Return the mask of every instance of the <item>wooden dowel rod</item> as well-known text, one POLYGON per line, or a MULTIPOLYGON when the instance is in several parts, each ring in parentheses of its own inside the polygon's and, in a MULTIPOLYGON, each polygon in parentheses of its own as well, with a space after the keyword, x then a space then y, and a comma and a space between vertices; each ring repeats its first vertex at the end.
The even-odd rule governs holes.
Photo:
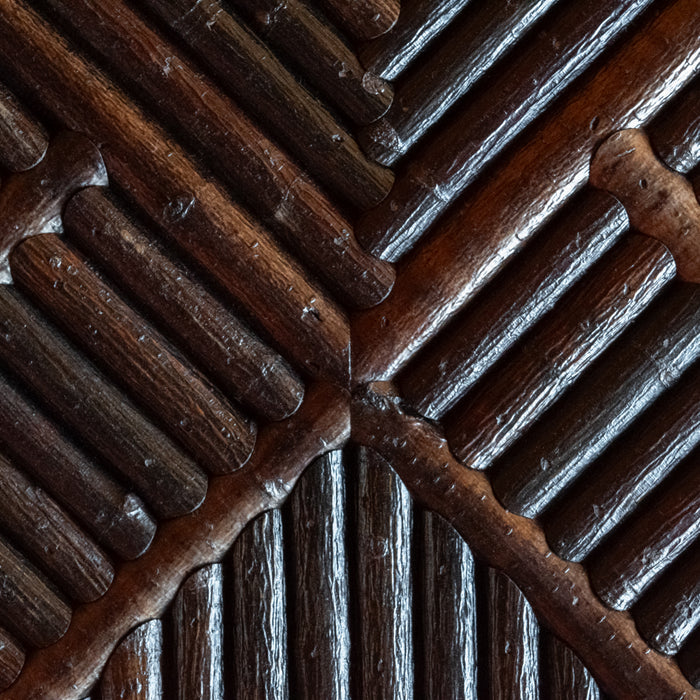
POLYGON ((587 373, 586 379, 562 399, 546 421, 536 424, 505 458, 492 477, 494 491, 509 510, 530 517, 540 514, 560 494, 655 400, 675 384, 684 371, 700 356, 700 339, 697 334, 697 325, 700 321, 700 287, 675 280, 619 342, 610 348, 587 373))
POLYGON ((0 538, 0 623, 21 641, 30 646, 42 648, 57 642, 65 633, 71 620, 71 608, 63 599, 58 596, 38 571, 18 552, 2 538, 0 538))
POLYGON ((385 197, 394 181, 391 172, 367 159, 354 139, 330 114, 322 105, 305 90, 270 51, 218 0, 208 0, 194 4, 189 0, 145 0, 144 4, 156 14, 178 35, 185 38, 189 47, 253 117, 268 128, 278 142, 282 143, 321 182, 354 206, 363 209, 373 206, 385 197))
POLYGON ((161 662, 163 651, 163 636, 161 620, 152 620, 136 628, 120 643, 107 664, 100 684, 101 700, 163 700, 163 682, 161 662))
POLYGON ((179 344, 215 379, 228 395, 268 420, 278 420, 294 413, 303 397, 303 383, 283 358, 263 343, 220 301, 209 292, 184 266, 170 258, 156 241, 127 217, 105 190, 91 188, 81 192, 71 199, 64 214, 67 239, 74 241, 106 270, 112 279, 138 300, 176 337, 179 344))
MULTIPOLYGON (((274 232, 280 235, 320 276, 330 287, 344 298, 352 298, 357 306, 371 306, 385 297, 394 281, 390 267, 366 254, 356 242, 349 222, 289 156, 267 138, 239 107, 240 95, 234 95, 236 102, 229 98, 178 49, 145 23, 143 19, 122 2, 96 4, 87 0, 73 0, 69 3, 49 0, 48 5, 98 54, 118 80, 124 83, 167 124, 171 125, 235 194, 274 232)), ((304 47, 304 53, 317 66, 319 61, 309 53, 309 46, 298 37, 294 40, 304 47)), ((254 68, 261 71, 265 63, 254 68)))
POLYGON ((393 88, 388 82, 362 67, 355 53, 330 25, 324 22, 301 0, 233 0, 232 5, 246 17, 261 38, 273 48, 282 52, 323 95, 330 102, 340 109, 352 122, 366 124, 374 121, 387 112, 393 99, 393 88))
POLYGON ((321 6, 332 13, 340 22, 342 27, 347 30, 360 40, 369 40, 385 33, 393 27, 399 16, 401 7, 400 0, 318 0, 321 6))
POLYGON ((645 24, 627 43, 619 45, 608 61, 588 77, 577 92, 561 102, 555 111, 545 117, 532 135, 502 165, 496 173, 447 217, 433 235, 402 263, 391 296, 376 308, 359 313, 353 322, 353 377, 358 382, 392 376, 477 293, 558 209, 586 182, 591 153, 602 137, 619 127, 643 124, 690 81, 700 64, 700 16, 695 11, 694 0, 677 0, 645 24))
POLYGON ((12 684, 21 671, 24 665, 25 655, 24 651, 8 632, 0 628, 0 690, 4 690, 12 684))
POLYGON ((107 473, 92 462, 70 442, 59 430, 30 400, 23 396, 0 373, 0 442, 4 451, 10 455, 35 479, 103 545, 123 559, 133 559, 141 555, 151 544, 157 525, 138 496, 128 492, 107 473))
MULTIPOLYGON (((570 66, 569 61, 582 37, 595 30, 603 18, 607 21, 615 22, 612 2, 604 2, 592 12, 589 7, 587 15, 590 26, 578 26, 573 33, 570 23, 558 28, 555 18, 549 33, 529 42, 523 39, 530 28, 544 17, 557 0, 536 0, 526 3, 493 2, 476 4, 469 8, 443 33, 437 46, 424 54, 420 63, 402 78, 397 87, 394 103, 384 118, 361 129, 358 139, 367 154, 383 165, 391 167, 434 127, 451 107, 474 87, 478 80, 518 43, 517 60, 503 68, 509 79, 500 78, 499 87, 488 96, 493 104, 495 97, 502 103, 485 110, 485 99, 480 99, 478 111, 469 105, 468 109, 471 116, 478 114, 481 121, 478 128, 472 121, 471 129, 488 129, 498 132, 499 128, 493 116, 496 110, 506 120, 527 102, 534 102, 534 84, 556 93, 562 88, 554 87, 562 77, 562 66, 570 66), (541 50, 547 43, 566 37, 557 49, 541 50), (523 75, 529 75, 530 83, 524 84, 523 75)), ((437 167, 437 181, 444 180, 449 190, 449 179, 434 152, 430 159, 437 167)), ((469 140, 454 144, 450 159, 469 140)), ((585 66, 591 61, 584 56, 579 56, 585 66)), ((523 128, 520 124, 509 135, 523 128)), ((544 111, 544 105, 539 105, 537 111, 544 111)))
POLYGON ((360 59, 367 69, 387 80, 395 81, 419 55, 427 49, 438 35, 449 26, 459 12, 463 10, 472 0, 435 0, 428 2, 421 0, 402 0, 399 18, 391 33, 377 38, 361 45, 358 50, 360 59))
POLYGON ((224 639, 224 619, 223 573, 221 564, 215 564, 203 568, 189 576, 178 591, 172 610, 172 618, 176 645, 175 670, 177 677, 177 699, 182 700, 224 700, 224 683, 223 679, 225 650, 224 639))
POLYGON ((172 349, 163 336, 121 298, 119 294, 89 267, 84 259, 53 233, 26 239, 12 252, 11 265, 16 285, 44 309, 62 329, 99 362, 146 412, 150 413, 163 430, 192 454, 202 467, 213 473, 227 473, 238 468, 248 460, 255 443, 256 426, 236 410, 215 390, 197 370, 172 349))
POLYGON ((5 85, 0 82, 0 167, 13 172, 25 171, 35 166, 43 157, 48 147, 48 136, 44 127, 29 114, 5 85))
POLYGON ((3 322, 0 338, 0 359, 25 385, 114 470, 126 476, 133 484, 136 491, 160 517, 173 517, 189 512, 201 504, 207 489, 206 475, 136 409, 134 405, 65 340, 58 333, 13 287, 0 286, 0 316, 3 322))
POLYGON ((29 482, 9 461, 0 455, 0 490, 3 504, 0 510, 0 525, 35 563, 39 565, 67 597, 78 602, 89 602, 98 598, 106 592, 114 577, 114 567, 97 545, 90 540, 44 490, 29 482))
POLYGON ((180 148, 100 73, 96 66, 87 62, 21 0, 10 0, 0 8, 0 67, 20 80, 44 109, 69 128, 81 129, 101 144, 101 151, 111 178, 168 236, 199 263, 289 352, 289 357, 316 376, 330 376, 345 384, 348 376, 348 327, 343 313, 306 279, 298 264, 285 255, 267 232, 231 203, 219 186, 202 176, 180 148), (40 60, 46 69, 38 72, 31 67, 40 60))

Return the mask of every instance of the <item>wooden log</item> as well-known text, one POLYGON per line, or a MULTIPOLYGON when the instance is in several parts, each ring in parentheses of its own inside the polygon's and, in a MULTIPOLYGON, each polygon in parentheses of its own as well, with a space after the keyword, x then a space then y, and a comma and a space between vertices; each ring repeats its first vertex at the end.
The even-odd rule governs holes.
POLYGON ((205 288, 188 269, 167 255, 160 245, 128 218, 114 199, 101 189, 89 188, 71 198, 64 215, 67 238, 74 241, 106 270, 112 279, 138 300, 174 335, 178 342, 219 384, 227 394, 268 420, 279 420, 292 414, 298 407, 303 397, 303 383, 283 358, 263 343, 220 301, 205 288))
POLYGON ((526 595, 537 617, 566 643, 573 646, 606 692, 618 697, 645 699, 651 697, 676 697, 692 689, 671 659, 649 650, 639 635, 629 614, 608 609, 591 590, 584 568, 578 564, 564 562, 550 551, 542 531, 535 521, 508 512, 498 503, 484 474, 464 468, 450 453, 446 442, 429 422, 403 410, 401 399, 393 394, 391 385, 377 384, 355 393, 353 403, 353 437, 358 443, 370 445, 394 466, 418 503, 438 512, 456 527, 477 557, 485 560, 488 565, 504 572, 526 595))
POLYGON ((601 700, 601 693, 594 679, 575 653, 544 627, 540 631, 540 639, 541 697, 545 700, 601 700))
POLYGON ((13 172, 25 171, 35 166, 44 156, 48 147, 48 136, 43 126, 29 114, 5 85, 0 82, 0 167, 13 172))
POLYGON ((688 679, 696 688, 700 689, 700 627, 687 640, 677 655, 677 660, 681 669, 688 679))
POLYGON ((456 456, 471 468, 487 469, 516 442, 582 374, 645 310, 674 276, 675 268, 673 260, 662 244, 650 245, 647 237, 635 236, 619 242, 590 273, 565 296, 557 307, 513 349, 513 353, 503 359, 505 366, 484 377, 483 383, 444 418, 446 434, 456 456))
MULTIPOLYGON (((425 55, 419 65, 401 80, 391 108, 383 118, 361 130, 358 139, 367 154, 383 165, 392 166, 424 137, 456 102, 470 91, 485 73, 521 41, 530 28, 544 17, 557 0, 536 0, 526 3, 493 2, 472 5, 442 34, 439 45, 425 55)), ((475 96, 479 109, 466 106, 472 121, 461 121, 461 129, 468 123, 476 139, 500 130, 493 115, 508 119, 518 108, 526 109, 523 103, 530 103, 532 110, 544 112, 544 105, 532 105, 539 98, 532 94, 541 83, 545 90, 560 91, 556 84, 562 77, 562 66, 567 66, 582 37, 590 34, 604 21, 615 21, 609 1, 587 12, 588 27, 580 23, 572 33, 572 21, 566 16, 553 18, 548 32, 543 32, 529 44, 524 41, 503 74, 509 77, 494 80, 499 86, 487 99, 475 96), (473 120, 476 114, 480 120, 478 127, 473 120), (553 41, 561 41, 554 50, 553 41), (526 74, 530 80, 526 83, 523 78, 526 74)), ((430 159, 444 179, 450 192, 450 178, 434 152, 430 159)), ((472 152, 471 135, 453 146, 450 158, 465 144, 472 152)), ((400 179, 397 183, 398 192, 405 183, 400 179)), ((585 65, 589 63, 585 56, 579 56, 585 65)), ((378 252, 373 239, 369 246, 378 252)), ((370 214, 365 220, 373 220, 370 214)))
POLYGON ((138 627, 127 636, 117 648, 107 664, 100 684, 101 700, 163 700, 163 681, 161 665, 161 659, 163 652, 163 634, 160 620, 153 620, 138 627))
POLYGON ((31 483, 4 457, 0 455, 0 490, 3 496, 3 506, 0 510, 0 525, 43 570, 67 597, 79 602, 89 602, 102 596, 111 585, 115 572, 112 564, 98 546, 92 542, 44 490, 31 483))
MULTIPOLYGON (((77 0, 66 2, 50 0, 51 8, 82 37, 116 76, 166 123, 170 125, 243 202, 300 255, 329 286, 343 298, 352 298, 358 306, 371 306, 385 297, 394 281, 390 266, 364 253, 355 240, 350 223, 331 203, 307 175, 246 116, 237 103, 228 98, 180 51, 151 28, 122 2, 108 4, 77 0)), ((307 43, 303 55, 310 56, 307 43)), ((313 56, 313 65, 320 64, 313 56)))
POLYGON ((139 314, 74 251, 52 233, 24 240, 12 253, 11 264, 16 285, 32 298, 88 353, 100 363, 143 409, 153 416, 162 429, 194 456, 200 465, 212 473, 226 473, 241 467, 249 458, 255 444, 256 425, 234 409, 206 379, 171 347, 164 337, 139 314))
POLYGON ((0 690, 4 690, 12 684, 22 670, 25 658, 25 654, 16 641, 4 630, 0 628, 0 690))
POLYGON ((37 397, 112 468, 128 478, 137 492, 161 518, 173 517, 189 512, 201 504, 207 489, 206 475, 161 432, 145 419, 135 406, 60 336, 50 324, 32 308, 13 287, 1 286, 0 291, 0 310, 3 331, 0 335, 0 358, 37 397))
POLYGON ((194 513, 162 524, 150 549, 137 561, 123 564, 107 594, 94 603, 77 608, 69 631, 59 643, 31 657, 24 672, 3 700, 78 700, 89 690, 118 640, 138 623, 163 615, 186 575, 195 569, 222 559, 246 524, 258 514, 280 506, 307 465, 321 454, 341 447, 350 436, 350 418, 347 394, 331 384, 312 383, 307 389, 305 400, 297 413, 284 421, 263 426, 252 460, 240 470, 232 474, 213 478, 205 502, 194 513))
POLYGON ((21 641, 27 645, 40 648, 49 646, 61 638, 65 633, 71 620, 71 609, 32 565, 3 538, 0 538, 0 618, 2 625, 21 641))
POLYGON ((285 700, 290 697, 287 656, 286 580, 284 569, 284 550, 281 513, 278 509, 261 515, 244 530, 234 545, 231 556, 233 563, 233 612, 232 647, 236 662, 233 671, 233 686, 238 697, 264 700, 285 700))
POLYGON ((107 185, 107 175, 102 158, 96 146, 81 134, 63 132, 53 139, 43 160, 35 167, 29 171, 9 177, 0 189, 0 209, 4 212, 0 224, 0 283, 8 284, 12 282, 9 260, 10 251, 24 238, 41 233, 62 230, 61 216, 67 201, 77 190, 90 185, 107 185))
POLYGON ((359 56, 364 66, 386 80, 395 81, 408 67, 434 40, 442 32, 446 29, 457 15, 472 0, 437 0, 427 3, 422 0, 402 0, 399 18, 389 35, 376 38, 358 47, 359 56))
POLYGON ((700 25, 700 17, 694 11, 693 0, 678 0, 650 20, 627 43, 619 45, 614 54, 582 83, 579 90, 563 101, 502 164, 500 168, 442 222, 438 230, 402 264, 391 296, 376 308, 359 313, 353 322, 353 376, 357 382, 392 376, 481 289, 586 180, 591 152, 602 136, 621 126, 643 124, 690 81, 700 60, 700 25), (677 33, 682 26, 683 38, 677 33))
POLYGON ((587 373, 585 380, 558 403, 545 420, 537 423, 504 459, 492 478, 493 490, 509 510, 530 517, 539 514, 581 474, 654 400, 671 387, 700 354, 700 340, 697 335, 697 325, 700 320, 700 289, 695 285, 675 280, 628 333, 609 349, 587 373))
POLYGON ((633 512, 642 498, 664 480, 674 478, 676 467, 700 442, 700 366, 694 366, 684 374, 673 390, 665 393, 618 439, 545 515, 544 526, 548 541, 558 555, 568 560, 581 561, 633 512))
POLYGON ((346 469, 342 452, 336 451, 321 457, 302 475, 283 513, 288 525, 289 541, 287 545, 288 578, 291 595, 289 641, 290 696, 296 698, 326 698, 330 700, 348 700, 350 696, 350 655, 351 647, 349 611, 350 604, 348 546, 349 519, 346 513, 346 469))
POLYGON ((638 129, 625 129, 612 135, 600 145, 591 164, 590 182, 595 186, 608 191, 624 204, 632 226, 644 234, 659 240, 667 246, 674 258, 678 275, 686 281, 700 283, 700 206, 691 185, 685 178, 669 169, 658 160, 646 135, 638 129))
POLYGON ((422 644, 423 698, 452 698, 456 700, 469 700, 477 697, 477 673, 480 660, 476 623, 478 607, 474 560, 468 546, 451 525, 435 513, 423 512, 423 548, 421 599, 418 609, 422 611, 422 644))
POLYGON ((354 694, 359 697, 375 694, 379 697, 411 700, 415 692, 413 633, 413 585, 411 573, 412 562, 413 510, 408 492, 384 460, 372 451, 363 448, 358 451, 355 500, 357 531, 355 535, 357 571, 353 586, 357 592, 358 604, 354 612, 360 627, 354 694), (369 619, 376 622, 371 625, 361 624, 369 619))
POLYGON ((199 570, 186 579, 176 596, 172 612, 176 649, 177 696, 179 700, 223 700, 224 694, 223 672, 224 668, 224 621, 223 574, 221 565, 215 564, 199 570))
POLYGON ((99 142, 111 178, 166 234, 209 272, 238 302, 243 311, 251 314, 290 355, 288 356, 315 376, 330 376, 345 384, 348 376, 348 327, 344 314, 307 280, 298 264, 284 254, 267 232, 231 203, 221 188, 202 176, 184 152, 97 70, 76 52, 21 0, 13 0, 0 8, 0 69, 16 76, 44 109, 67 127, 81 130, 99 142), (32 65, 40 60, 47 70, 35 71, 32 65))
POLYGON ((265 126, 316 178, 354 206, 364 210, 385 198, 393 182, 393 175, 387 170, 368 160, 352 136, 334 120, 328 111, 303 88, 270 51, 217 0, 198 2, 191 0, 146 0, 145 4, 155 13, 178 35, 186 38, 188 46, 255 119, 265 126))
POLYGON ((327 10, 340 22, 342 27, 352 33, 357 39, 368 40, 383 34, 390 30, 396 22, 400 13, 400 0, 319 0, 320 4, 327 10))
POLYGON ((337 32, 321 19, 301 0, 233 0, 232 5, 243 14, 266 44, 281 52, 328 101, 342 111, 351 121, 361 124, 367 124, 381 117, 389 108, 393 99, 393 87, 385 80, 363 68, 354 52, 337 32))
POLYGON ((523 594, 507 575, 489 568, 488 577, 488 659, 490 679, 488 697, 495 700, 539 697, 539 627, 533 611, 523 594))
POLYGON ((632 612, 640 632, 653 648, 670 655, 678 653, 690 635, 700 627, 700 544, 696 541, 688 551, 676 561, 640 601, 635 607, 632 612))
POLYGON ((60 503, 66 511, 70 512, 97 541, 123 559, 133 559, 141 555, 151 544, 157 525, 138 496, 127 491, 108 474, 93 463, 69 441, 49 419, 28 399, 22 395, 0 373, 0 443, 4 452, 10 455, 60 503))
MULTIPOLYGON (((402 393, 426 417, 437 419, 455 405, 484 373, 497 362, 525 331, 554 306, 565 293, 628 229, 628 218, 621 204, 603 193, 588 188, 568 203, 561 213, 540 231, 532 245, 527 246, 507 268, 441 333, 406 367, 399 377, 402 393)), ((700 85, 696 82, 674 99, 649 126, 650 139, 664 161, 671 167, 686 172, 700 164, 700 85)))
POLYGON ((698 466, 698 454, 694 453, 679 467, 672 481, 651 492, 640 506, 624 524, 617 529, 614 534, 587 558, 587 567, 593 588, 606 603, 616 609, 628 609, 652 583, 687 549, 700 537, 700 470, 698 466))

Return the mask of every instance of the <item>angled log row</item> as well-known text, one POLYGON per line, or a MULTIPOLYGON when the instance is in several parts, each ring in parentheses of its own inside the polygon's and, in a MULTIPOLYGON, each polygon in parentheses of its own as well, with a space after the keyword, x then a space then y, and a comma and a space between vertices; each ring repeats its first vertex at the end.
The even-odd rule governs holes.
POLYGON ((23 106, 6 86, 0 82, 0 169, 11 172, 19 172, 27 170, 36 165, 43 157, 48 146, 48 134, 44 128, 23 106))

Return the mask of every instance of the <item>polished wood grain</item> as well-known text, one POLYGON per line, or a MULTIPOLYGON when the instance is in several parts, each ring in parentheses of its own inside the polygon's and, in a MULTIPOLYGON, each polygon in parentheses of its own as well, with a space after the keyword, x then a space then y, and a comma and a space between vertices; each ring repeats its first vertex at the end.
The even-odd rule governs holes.
POLYGON ((126 477, 149 506, 159 517, 174 517, 191 511, 202 502, 207 490, 207 476, 161 432, 140 413, 137 408, 82 356, 12 287, 2 286, 0 290, 0 310, 3 332, 0 336, 0 359, 44 405, 67 426, 112 469, 126 477))
POLYGON ((377 385, 356 394, 353 403, 353 438, 379 451, 394 467, 419 503, 440 513, 453 524, 469 544, 475 555, 484 559, 490 566, 506 572, 520 589, 525 591, 536 615, 566 643, 573 646, 606 692, 624 698, 675 697, 691 692, 691 687, 672 660, 650 650, 640 637, 629 614, 611 610, 604 605, 590 588, 584 569, 578 564, 564 562, 551 552, 539 527, 535 522, 508 512, 498 503, 486 478, 478 471, 466 469, 452 457, 445 441, 432 425, 401 408, 400 400, 392 394, 390 385, 377 385))
POLYGON ((0 374, 0 443, 4 452, 11 456, 24 471, 34 479, 101 544, 123 559, 133 559, 141 555, 150 544, 155 533, 156 524, 140 498, 120 485, 106 470, 101 468, 75 447, 51 420, 40 411, 33 402, 19 392, 4 374, 0 374))
POLYGON ((48 575, 53 584, 57 585, 68 598, 78 602, 87 602, 97 599, 107 591, 114 577, 114 567, 102 551, 70 518, 44 490, 28 481, 4 456, 0 456, 0 490, 3 496, 3 506, 0 510, 0 525, 24 550, 48 575))
POLYGON ((385 197, 393 182, 393 175, 366 158, 352 136, 332 116, 323 105, 312 97, 282 65, 276 57, 232 14, 217 0, 198 2, 191 0, 146 0, 145 4, 181 37, 185 37, 190 49, 202 59, 209 69, 256 120, 270 130, 274 137, 289 147, 293 154, 312 174, 346 201, 359 208, 371 207, 385 197))
POLYGON ((4 624, 13 635, 26 644, 33 647, 47 647, 61 638, 66 631, 71 620, 71 609, 64 599, 58 595, 45 578, 13 547, 4 538, 0 538, 0 613, 4 624))
POLYGON ((668 169, 657 158, 646 135, 638 129, 628 129, 614 133, 600 145, 591 163, 590 181, 595 186, 608 191, 624 204, 632 226, 641 232, 663 242, 673 255, 679 277, 691 282, 700 282, 700 207, 692 186, 686 179, 668 169))
POLYGON ((350 589, 349 555, 351 518, 346 508, 347 500, 346 481, 350 467, 346 464, 341 451, 334 451, 318 459, 303 474, 283 511, 288 537, 285 547, 286 551, 288 589, 289 649, 290 697, 312 699, 322 697, 331 700, 350 700, 351 670, 350 608, 353 599, 350 589))
POLYGON ((475 563, 468 546, 451 525, 435 513, 422 511, 422 547, 415 558, 419 574, 419 598, 413 603, 420 612, 420 618, 414 612, 414 619, 418 618, 422 633, 422 658, 416 658, 417 665, 422 662, 424 698, 452 698, 456 700, 467 700, 477 697, 478 671, 484 650, 480 645, 477 630, 477 619, 480 609, 477 593, 475 563))
POLYGON ((24 108, 13 94, 4 84, 0 83, 0 167, 11 172, 18 172, 27 170, 35 166, 44 156, 48 147, 48 135, 44 127, 24 108))
POLYGON ((385 114, 392 102, 394 92, 390 83, 362 67, 355 53, 341 36, 327 23, 317 16, 304 0, 233 0, 232 5, 241 12, 255 29, 259 37, 283 56, 322 94, 323 98, 343 112, 354 123, 365 124, 373 121, 385 114))
POLYGON ((162 623, 158 620, 153 620, 135 628, 117 648, 107 664, 100 684, 101 700, 163 700, 163 680, 161 666, 161 658, 163 642, 162 623))
POLYGON ((514 448, 515 452, 505 456, 492 478, 494 492, 509 510, 530 517, 539 514, 560 494, 656 399, 675 384, 682 374, 700 355, 700 340, 697 335, 697 325, 700 320, 700 290, 696 285, 674 280, 648 311, 587 373, 586 379, 564 397, 547 416, 547 420, 536 424, 514 448))
POLYGON ((349 436, 349 413, 346 395, 327 384, 312 384, 299 411, 290 418, 262 428, 253 459, 238 472, 213 478, 205 502, 193 514, 162 524, 152 546, 142 557, 121 567, 110 590, 99 601, 75 609, 70 629, 60 642, 31 658, 19 680, 2 700, 56 700, 77 700, 83 697, 95 680, 118 640, 138 623, 161 616, 187 574, 197 568, 220 560, 247 523, 260 513, 279 506, 288 495, 303 469, 316 457, 343 444, 349 436))
POLYGON ((564 644, 545 628, 540 628, 540 671, 544 692, 540 695, 546 700, 601 700, 601 693, 590 673, 569 647, 564 644))
POLYGON ((446 435, 456 456, 471 468, 488 469, 528 428, 532 426, 583 373, 645 310, 675 275, 674 262, 665 247, 642 236, 631 236, 616 245, 561 301, 503 360, 506 366, 497 366, 466 398, 444 417, 446 435))
POLYGON ((223 580, 222 565, 216 564, 198 570, 187 578, 178 592, 173 605, 172 616, 176 647, 175 672, 177 679, 177 699, 182 700, 223 700, 224 695, 223 676, 224 639, 223 602, 223 580))
POLYGON ((399 18, 390 33, 360 45, 358 49, 360 59, 365 66, 387 80, 396 80, 401 74, 431 43, 441 32, 447 28, 455 17, 472 0, 437 0, 427 3, 422 0, 402 0, 399 18))
POLYGON ((163 123, 172 126, 183 140, 264 223, 279 236, 342 298, 350 298, 360 307, 374 305, 386 296, 393 282, 393 272, 389 266, 367 255, 356 242, 349 222, 290 157, 255 125, 240 107, 240 95, 235 91, 231 100, 180 50, 152 28, 123 2, 95 3, 89 0, 51 1, 52 11, 86 42, 108 67, 112 75, 161 117, 163 123))
MULTIPOLYGON (((424 53, 423 60, 401 79, 391 108, 383 118, 361 130, 358 139, 367 154, 383 165, 392 166, 433 128, 447 111, 474 87, 481 77, 506 54, 510 48, 519 43, 527 31, 547 13, 557 0, 537 0, 525 3, 494 2, 474 4, 463 12, 440 37, 439 43, 424 53)), ((489 109, 485 110, 486 99, 479 100, 479 108, 469 105, 470 121, 462 121, 461 129, 468 123, 475 134, 469 134, 469 139, 482 137, 486 129, 494 130, 496 123, 488 117, 499 111, 501 118, 512 115, 516 99, 528 101, 525 85, 518 86, 518 97, 505 104, 493 104, 499 99, 505 102, 518 84, 517 79, 527 72, 539 85, 541 77, 545 92, 549 86, 544 70, 560 73, 549 56, 537 56, 540 62, 535 62, 528 54, 533 51, 537 41, 526 44, 517 61, 506 70, 509 80, 489 95, 489 109), (473 123, 473 116, 480 114, 480 131, 473 123), (544 74, 534 73, 533 67, 544 74)), ((443 171, 436 150, 431 155, 431 166, 436 169, 436 182, 445 183, 449 193, 450 180, 443 171)), ((566 62, 568 51, 561 44, 557 61, 566 62)), ((461 151, 463 142, 453 144, 450 158, 461 151)), ((597 9, 599 16, 609 17, 610 6, 597 9)), ((401 192, 403 181, 399 178, 396 192, 401 192)), ((362 223, 374 220, 370 212, 362 223)), ((371 249, 379 252, 372 237, 371 249)), ((574 46, 580 42, 569 33, 574 46)), ((425 162, 423 172, 430 172, 429 166, 425 162)), ((577 30, 585 32, 586 28, 580 25, 577 30)), ((399 200, 392 191, 395 205, 399 200)), ((545 43, 544 35, 538 41, 545 43)), ((452 130, 452 138, 458 131, 452 130)), ((398 217, 405 214, 399 210, 398 217)))
POLYGON ((399 0, 318 0, 319 4, 325 9, 329 10, 356 38, 365 40, 373 38, 386 32, 395 24, 400 14, 401 4, 399 0))
POLYGON ((665 393, 617 440, 592 465, 545 515, 544 526, 548 541, 556 553, 563 558, 576 561, 582 560, 635 511, 641 498, 653 491, 659 484, 675 479, 678 466, 700 442, 700 367, 696 364, 681 377, 672 390, 665 393))
POLYGON ((299 265, 284 253, 270 235, 239 208, 233 205, 220 187, 202 175, 183 151, 93 65, 74 51, 36 13, 20 0, 9 0, 0 6, 0 68, 14 75, 56 119, 68 128, 81 129, 101 144, 101 150, 112 181, 156 223, 169 241, 180 245, 237 300, 243 310, 252 314, 297 364, 316 376, 334 377, 343 384, 348 376, 348 327, 344 314, 306 278, 299 265), (31 66, 39 60, 45 68, 36 72, 31 66))
POLYGON ((517 586, 504 574, 489 568, 488 577, 488 662, 490 680, 488 696, 494 700, 528 698, 538 697, 539 685, 539 628, 533 610, 517 586))
POLYGON ((562 100, 538 125, 525 141, 502 163, 498 170, 449 215, 431 236, 400 265, 393 292, 385 302, 358 315, 353 327, 353 375, 357 381, 391 377, 486 284, 525 243, 587 181, 590 156, 601 138, 617 128, 644 123, 692 78, 700 58, 699 34, 693 0, 676 0, 649 21, 580 84, 577 92, 562 100))
POLYGON ((0 628, 0 690, 3 690, 10 686, 20 673, 24 664, 25 654, 23 650, 13 638, 4 630, 0 628))
POLYGON ((180 347, 186 350, 229 396, 266 419, 279 420, 292 414, 298 407, 303 397, 304 386, 300 378, 282 357, 262 342, 182 264, 170 257, 154 237, 131 220, 112 196, 104 190, 89 187, 71 199, 64 213, 66 236, 106 269, 112 279, 137 300, 176 338, 180 347))
POLYGON ((411 575, 413 530, 412 523, 413 506, 408 492, 386 462, 372 450, 360 448, 357 456, 355 500, 357 531, 354 536, 356 569, 354 584, 358 593, 358 600, 354 612, 360 631, 358 643, 357 674, 353 691, 359 698, 376 693, 379 697, 411 700, 415 692, 412 602, 413 594, 413 583, 411 575), (383 626, 374 628, 360 622, 380 619, 384 621, 383 626))
POLYGON ((35 167, 26 172, 14 175, 6 179, 0 188, 0 209, 3 213, 0 229, 0 283, 7 284, 12 282, 9 260, 10 251, 22 240, 35 234, 62 230, 61 214, 69 198, 81 188, 91 185, 107 185, 107 174, 99 150, 91 141, 79 134, 64 132, 53 138, 44 159, 35 167))

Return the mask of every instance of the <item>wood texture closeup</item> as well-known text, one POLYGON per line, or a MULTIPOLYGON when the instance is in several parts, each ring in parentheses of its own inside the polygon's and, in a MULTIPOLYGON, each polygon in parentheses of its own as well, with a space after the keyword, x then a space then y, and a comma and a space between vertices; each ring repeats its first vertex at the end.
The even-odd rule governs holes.
POLYGON ((4 169, 14 172, 27 170, 36 165, 43 157, 48 146, 48 137, 45 130, 18 102, 14 95, 8 90, 6 86, 0 83, 0 166, 4 169))

